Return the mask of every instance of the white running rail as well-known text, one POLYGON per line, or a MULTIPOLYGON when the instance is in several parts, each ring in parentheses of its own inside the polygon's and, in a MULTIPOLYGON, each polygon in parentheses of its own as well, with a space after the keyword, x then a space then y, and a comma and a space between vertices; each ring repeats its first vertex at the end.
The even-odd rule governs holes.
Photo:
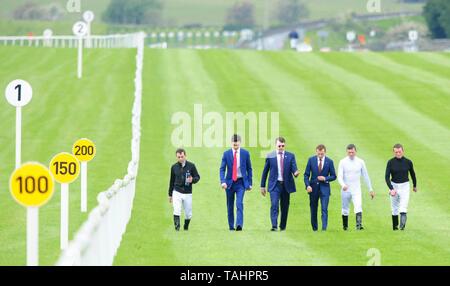
MULTIPOLYGON (((41 36, 0 36, 0 45, 7 46, 40 47, 65 48, 78 48, 78 44, 79 38, 75 36, 53 36, 49 37, 41 36)), ((137 47, 137 42, 140 32, 135 34, 100 35, 94 35, 83 37, 83 43, 85 48, 133 48, 137 47)))
POLYGON ((131 145, 132 157, 129 163, 127 173, 123 179, 116 180, 112 186, 106 191, 99 194, 97 198, 98 202, 98 206, 91 211, 88 218, 74 236, 74 240, 70 242, 66 250, 62 252, 60 257, 56 264, 58 266, 91 266, 95 265, 106 266, 112 265, 127 225, 131 216, 135 191, 136 178, 138 173, 139 160, 140 156, 141 117, 142 77, 143 66, 145 33, 139 33, 128 36, 134 44, 137 49, 134 102, 132 113, 132 136, 131 145))

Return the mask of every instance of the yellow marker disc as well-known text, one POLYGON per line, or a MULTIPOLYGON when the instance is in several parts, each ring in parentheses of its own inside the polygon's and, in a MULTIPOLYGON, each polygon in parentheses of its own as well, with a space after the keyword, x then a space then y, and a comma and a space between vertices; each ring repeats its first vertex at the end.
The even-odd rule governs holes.
POLYGON ((96 147, 94 143, 90 140, 86 138, 81 138, 83 139, 80 139, 74 144, 72 149, 72 153, 78 160, 82 162, 86 162, 90 161, 95 157, 96 153, 96 147))
POLYGON ((51 160, 49 168, 54 177, 57 182, 62 184, 64 183, 68 184, 76 180, 80 172, 80 164, 76 157, 69 153, 64 152, 57 155, 51 160))
POLYGON ((20 204, 26 207, 40 207, 46 204, 51 198, 54 192, 54 180, 49 170, 41 164, 37 163, 27 163, 24 164, 13 172, 10 178, 10 192, 14 199, 20 204))

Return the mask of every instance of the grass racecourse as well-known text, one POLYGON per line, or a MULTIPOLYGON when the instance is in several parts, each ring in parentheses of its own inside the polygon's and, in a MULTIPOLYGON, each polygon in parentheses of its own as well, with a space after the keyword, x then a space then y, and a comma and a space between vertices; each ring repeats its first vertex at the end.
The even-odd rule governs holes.
MULTIPOLYGON (((115 265, 366 265, 377 252, 382 265, 450 265, 450 168, 447 162, 450 158, 450 55, 443 53, 359 53, 299 54, 291 52, 147 50, 145 55, 141 151, 141 158, 133 214, 115 261, 115 265), (341 231, 340 194, 337 181, 333 183, 329 211, 329 231, 312 233, 309 221, 309 202, 301 179, 296 179, 298 192, 291 196, 291 204, 286 232, 270 232, 269 198, 260 196, 259 185, 264 160, 260 155, 262 147, 248 148, 252 154, 254 189, 245 195, 244 232, 228 232, 224 192, 219 187, 218 171, 222 153, 228 146, 228 138, 218 136, 218 147, 187 147, 188 158, 196 164, 202 179, 193 189, 193 218, 189 232, 174 232, 172 224, 172 209, 167 198, 169 169, 175 160, 172 132, 180 125, 172 124, 172 116, 178 112, 187 112, 194 120, 194 104, 201 104, 203 113, 216 112, 225 118, 226 112, 279 112, 280 135, 287 139, 287 150, 295 153, 300 171, 318 143, 324 143, 336 166, 345 153, 347 143, 356 143, 361 158, 365 159, 377 197, 371 201, 363 184, 363 222, 366 230, 358 232, 354 230, 354 215, 350 215, 350 231, 341 231), (399 141, 405 145, 406 156, 415 162, 419 192, 411 194, 407 227, 403 232, 392 232, 389 196, 384 181, 385 163, 392 156, 391 146, 399 141)), ((52 156, 61 151, 69 151, 73 142, 80 137, 89 137, 97 143, 97 156, 89 165, 89 208, 94 207, 96 194, 110 186, 115 179, 124 175, 130 156, 130 125, 134 69, 135 50, 86 50, 85 78, 76 81, 76 50, 0 47, 0 87, 17 78, 27 79, 34 87, 34 97, 30 105, 24 108, 23 161, 33 160, 48 163, 52 156)), ((14 164, 14 109, 0 99, 0 186, 0 265, 25 265, 25 210, 14 202, 8 191, 8 179, 14 164)), ((40 211, 40 264, 54 264, 59 254, 59 185, 53 199, 40 211)), ((74 232, 88 216, 79 212, 79 180, 71 186, 70 233, 74 232)), ((211 124, 204 123, 203 130, 207 133, 211 124)))

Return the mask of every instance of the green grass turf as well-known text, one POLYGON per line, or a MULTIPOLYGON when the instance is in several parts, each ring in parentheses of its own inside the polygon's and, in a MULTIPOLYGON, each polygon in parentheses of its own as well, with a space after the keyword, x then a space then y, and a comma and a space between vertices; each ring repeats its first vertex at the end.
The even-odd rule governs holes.
MULTIPOLYGON (((366 265, 369 259, 366 252, 372 247, 381 251, 381 265, 448 265, 450 261, 449 238, 450 225, 448 161, 450 154, 447 148, 450 136, 448 55, 437 53, 298 54, 291 52, 160 50, 147 50, 145 55, 141 151, 141 158, 133 214, 115 261, 115 265, 366 265), (172 226, 172 208, 167 199, 169 169, 175 158, 170 138, 175 126, 171 124, 171 117, 175 112, 184 111, 192 115, 194 103, 203 104, 203 112, 218 112, 224 116, 226 112, 280 112, 280 134, 286 137, 288 149, 296 154, 298 167, 303 171, 306 161, 318 143, 324 143, 336 165, 345 154, 345 144, 354 143, 359 147, 359 154, 366 162, 377 196, 372 202, 363 186, 364 232, 354 231, 354 214, 350 218, 350 232, 341 231, 340 196, 337 182, 333 183, 329 211, 329 231, 312 233, 309 222, 309 202, 301 181, 297 180, 298 193, 292 195, 287 232, 270 233, 269 198, 260 197, 259 182, 264 161, 260 156, 261 148, 251 148, 254 176, 254 190, 246 194, 244 232, 231 234, 228 230, 224 192, 219 188, 218 170, 222 153, 226 148, 187 148, 188 158, 196 164, 202 179, 194 188, 193 218, 190 231, 175 233, 172 226), (394 233, 391 229, 390 205, 384 180, 384 170, 387 159, 391 157, 391 146, 398 142, 405 144, 406 156, 414 160, 419 183, 419 192, 411 195, 407 231, 394 233)), ((90 181, 89 208, 94 207, 96 194, 110 186, 114 179, 123 176, 129 159, 130 115, 132 100, 135 51, 91 50, 86 55, 92 62, 85 66, 86 77, 80 82, 75 79, 75 50, 2 47, 0 51, 1 58, 0 81, 4 87, 11 79, 22 78, 29 80, 35 91, 32 103, 24 109, 24 160, 48 161, 56 152, 69 150, 74 140, 85 135, 96 141, 99 150, 96 158, 90 165, 90 181)), ((0 265, 23 265, 25 261, 25 210, 14 202, 9 194, 7 181, 14 164, 14 110, 4 100, 0 102, 1 118, 0 184, 4 187, 0 194, 0 265)), ((54 198, 41 212, 41 264, 53 264, 59 256, 59 186, 54 198)), ((88 216, 79 213, 79 182, 75 182, 71 195, 71 235, 88 216)))
MULTIPOLYGON (((84 77, 81 81, 76 79, 76 49, 62 49, 0 47, 0 84, 2 91, 10 81, 19 78, 29 81, 33 88, 33 98, 30 104, 23 108, 23 138, 22 161, 37 161, 47 165, 55 154, 63 151, 70 152, 72 144, 81 137, 87 137, 95 141, 97 148, 96 158, 88 164, 88 179, 89 187, 88 206, 90 210, 97 205, 96 198, 98 193, 110 187, 116 178, 122 178, 126 173, 126 169, 131 156, 130 146, 131 134, 131 108, 134 94, 135 50, 93 50, 85 51, 84 77)), ((0 103, 0 182, 0 265, 24 265, 26 261, 26 210, 14 202, 9 192, 9 176, 14 168, 15 132, 15 109, 6 102, 3 94, 0 103)), ((50 202, 40 210, 40 264, 45 265, 53 265, 59 256, 59 225, 60 187, 57 183, 54 196, 50 202)), ((80 179, 70 185, 70 239, 79 227, 87 218, 87 214, 80 214, 80 179)))
POLYGON ((441 54, 346 54, 342 53, 308 54, 237 51, 147 50, 145 59, 141 162, 133 214, 115 261, 115 265, 366 265, 369 259, 367 252, 371 247, 381 251, 381 265, 448 265, 450 261, 449 236, 449 168, 447 164, 450 154, 447 148, 450 141, 449 97, 450 93, 448 72, 449 58, 441 54), (296 154, 299 167, 303 172, 307 158, 314 152, 315 145, 322 142, 328 146, 328 154, 337 164, 345 154, 345 144, 354 143, 359 147, 359 154, 366 162, 377 196, 372 202, 363 186, 364 225, 367 229, 360 233, 354 230, 354 214, 350 216, 350 232, 341 231, 340 194, 337 182, 333 183, 329 212, 329 230, 325 233, 312 233, 309 222, 309 202, 301 180, 297 180, 298 193, 292 195, 287 232, 270 233, 269 198, 263 198, 259 192, 259 182, 264 161, 259 155, 261 148, 251 148, 254 176, 254 190, 245 195, 245 224, 243 233, 228 232, 224 192, 219 187, 218 171, 222 153, 226 148, 187 148, 188 158, 196 163, 202 179, 194 188, 193 201, 193 218, 190 231, 177 233, 172 228, 172 209, 167 200, 167 188, 170 165, 175 161, 174 151, 176 147, 170 144, 171 133, 176 126, 171 124, 171 117, 175 112, 184 111, 192 115, 194 103, 202 103, 204 112, 280 112, 280 133, 287 138, 288 149, 296 154), (407 230, 403 232, 392 232, 389 196, 384 181, 385 162, 392 156, 391 147, 396 142, 404 143, 406 150, 406 156, 414 160, 419 183, 419 192, 411 195, 407 230))

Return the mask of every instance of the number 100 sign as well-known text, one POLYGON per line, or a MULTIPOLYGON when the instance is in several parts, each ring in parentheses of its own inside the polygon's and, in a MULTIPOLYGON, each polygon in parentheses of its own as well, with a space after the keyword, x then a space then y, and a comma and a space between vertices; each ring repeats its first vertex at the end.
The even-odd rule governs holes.
POLYGON ((26 163, 14 171, 10 178, 10 192, 14 199, 20 204, 26 207, 40 207, 46 204, 51 198, 54 192, 54 185, 53 178, 48 169, 44 166, 38 163, 26 163))

